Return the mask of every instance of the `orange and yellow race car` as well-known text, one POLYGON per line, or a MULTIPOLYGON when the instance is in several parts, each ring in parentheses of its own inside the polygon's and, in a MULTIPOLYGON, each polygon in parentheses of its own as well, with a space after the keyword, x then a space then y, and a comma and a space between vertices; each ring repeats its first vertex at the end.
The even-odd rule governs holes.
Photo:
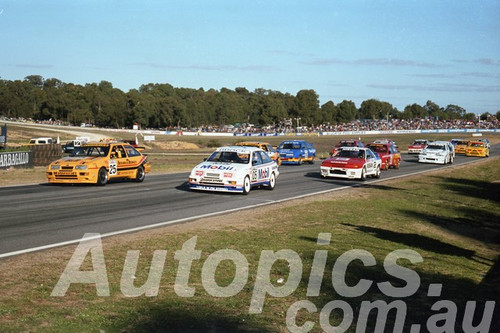
POLYGON ((126 143, 121 143, 104 142, 100 143, 88 143, 84 144, 80 147, 76 147, 70 156, 51 163, 48 167, 46 173, 47 178, 50 183, 88 183, 100 185, 105 185, 111 179, 131 179, 137 182, 142 182, 145 178, 145 174, 150 171, 150 164, 147 157, 130 145, 126 143))
POLYGON ((469 142, 468 140, 459 140, 461 141, 457 141, 455 145, 455 154, 464 154, 466 153, 469 142))
POLYGON ((489 148, 485 142, 475 141, 470 141, 467 147, 465 154, 467 156, 488 157, 490 152, 489 148))
POLYGON ((275 161, 278 165, 281 165, 281 161, 279 157, 279 153, 272 147, 272 145, 266 142, 252 142, 248 141, 246 142, 241 142, 234 144, 237 146, 245 146, 256 147, 261 149, 265 151, 271 159, 275 161))

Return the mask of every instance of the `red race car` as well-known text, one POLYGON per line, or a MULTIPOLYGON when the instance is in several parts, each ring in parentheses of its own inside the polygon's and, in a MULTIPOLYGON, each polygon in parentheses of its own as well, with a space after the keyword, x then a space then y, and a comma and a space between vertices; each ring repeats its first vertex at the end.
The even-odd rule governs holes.
POLYGON ((421 151, 426 147, 429 142, 428 140, 424 139, 416 139, 408 148, 408 154, 420 154, 421 151))
POLYGON ((378 154, 381 160, 381 169, 387 170, 391 167, 397 169, 400 167, 401 159, 401 154, 394 145, 386 143, 382 144, 383 143, 371 143, 365 146, 374 152, 374 153, 378 154))
POLYGON ((376 178, 380 178, 380 161, 375 154, 369 148, 345 147, 340 150, 336 156, 324 160, 321 165, 320 170, 320 174, 322 178, 333 177, 365 180, 368 175, 376 178))
POLYGON ((353 139, 349 139, 345 140, 341 140, 332 150, 331 149, 330 156, 334 156, 337 152, 338 153, 341 148, 348 147, 357 147, 361 148, 365 146, 363 144, 361 141, 353 139))

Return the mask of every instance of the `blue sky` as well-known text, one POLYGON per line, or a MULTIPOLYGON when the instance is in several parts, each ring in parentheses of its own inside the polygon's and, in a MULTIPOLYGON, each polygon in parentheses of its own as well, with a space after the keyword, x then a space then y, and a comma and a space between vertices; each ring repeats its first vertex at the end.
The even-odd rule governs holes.
POLYGON ((31 74, 79 84, 108 81, 125 92, 147 83, 168 83, 176 87, 213 89, 244 87, 251 91, 261 88, 296 94, 301 89, 315 89, 322 104, 330 100, 337 104, 345 99, 354 101, 358 108, 363 100, 373 98, 390 103, 402 111, 406 105, 416 103, 424 105, 428 99, 443 107, 455 103, 474 113, 500 111, 500 0, 494 0, 403 0, 340 0, 278 1, 266 0, 136 1, 0 0, 0 78, 8 80, 22 79, 31 74))

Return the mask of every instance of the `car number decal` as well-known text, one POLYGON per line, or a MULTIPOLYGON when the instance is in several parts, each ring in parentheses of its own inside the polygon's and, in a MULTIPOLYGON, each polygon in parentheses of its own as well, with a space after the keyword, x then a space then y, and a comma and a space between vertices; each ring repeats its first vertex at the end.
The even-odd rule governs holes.
POLYGON ((252 181, 256 181, 257 180, 258 172, 258 171, 255 167, 252 171, 252 177, 251 175, 252 181))
POLYGON ((116 175, 117 173, 117 164, 116 160, 110 160, 109 165, 109 175, 116 175))

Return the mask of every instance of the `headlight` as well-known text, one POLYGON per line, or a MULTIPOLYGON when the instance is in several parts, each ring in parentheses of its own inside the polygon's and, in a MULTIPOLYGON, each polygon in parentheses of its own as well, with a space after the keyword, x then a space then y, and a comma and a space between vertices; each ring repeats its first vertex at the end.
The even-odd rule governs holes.
POLYGON ((60 165, 51 165, 51 170, 59 170, 60 169, 60 165))
POLYGON ((87 170, 87 165, 79 165, 75 166, 75 169, 78 170, 87 170))

